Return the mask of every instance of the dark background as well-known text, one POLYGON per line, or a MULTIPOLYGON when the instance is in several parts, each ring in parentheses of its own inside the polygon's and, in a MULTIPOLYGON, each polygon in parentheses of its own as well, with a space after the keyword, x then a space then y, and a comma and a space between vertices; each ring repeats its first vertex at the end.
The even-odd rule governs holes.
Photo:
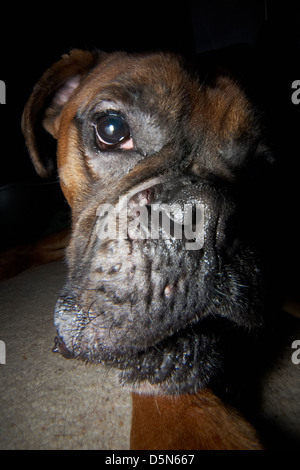
POLYGON ((298 224, 299 204, 299 143, 300 105, 294 105, 291 100, 292 91, 291 85, 294 80, 300 80, 300 20, 299 7, 296 2, 273 2, 269 0, 245 1, 212 1, 143 2, 81 2, 60 3, 48 2, 21 3, 2 6, 0 41, 1 46, 0 79, 6 82, 6 104, 0 106, 0 131, 1 139, 0 162, 0 251, 41 236, 65 223, 67 207, 56 182, 44 182, 36 175, 24 144, 20 124, 23 107, 34 85, 45 70, 64 53, 73 48, 98 48, 106 51, 119 50, 136 51, 169 50, 187 55, 199 54, 199 62, 203 69, 216 65, 224 67, 235 73, 254 101, 264 112, 267 134, 277 161, 274 172, 276 180, 274 239, 272 234, 272 248, 277 259, 284 260, 286 273, 294 272, 287 284, 297 290, 298 286, 299 232, 298 224))

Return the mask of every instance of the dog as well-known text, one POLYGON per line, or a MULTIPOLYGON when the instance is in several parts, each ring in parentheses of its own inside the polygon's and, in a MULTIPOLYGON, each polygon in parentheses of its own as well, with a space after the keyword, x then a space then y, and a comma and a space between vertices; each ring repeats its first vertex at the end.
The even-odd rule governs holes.
POLYGON ((68 277, 55 308, 56 350, 66 357, 107 364, 120 369, 120 383, 132 390, 133 406, 131 449, 258 449, 263 447, 253 426, 237 411, 218 397, 209 386, 222 375, 226 351, 235 349, 233 337, 258 331, 263 325, 263 293, 261 269, 249 238, 239 226, 250 172, 257 162, 269 157, 258 115, 242 89, 225 73, 210 81, 200 79, 195 70, 190 69, 182 58, 170 53, 128 54, 124 52, 109 53, 74 49, 47 70, 35 87, 24 109, 22 127, 31 158, 39 175, 46 178, 55 172, 55 162, 48 150, 48 136, 57 140, 57 169, 62 190, 72 210, 72 235, 67 251, 68 277))

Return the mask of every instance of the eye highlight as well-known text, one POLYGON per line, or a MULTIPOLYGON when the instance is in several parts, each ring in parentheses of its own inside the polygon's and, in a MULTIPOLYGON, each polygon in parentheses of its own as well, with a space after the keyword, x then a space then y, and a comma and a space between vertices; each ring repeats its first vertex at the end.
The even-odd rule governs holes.
POLYGON ((127 123, 123 117, 115 112, 108 112, 98 117, 94 124, 96 139, 98 145, 100 149, 116 148, 117 147, 127 149, 133 148, 133 144, 130 133, 130 129, 127 123))

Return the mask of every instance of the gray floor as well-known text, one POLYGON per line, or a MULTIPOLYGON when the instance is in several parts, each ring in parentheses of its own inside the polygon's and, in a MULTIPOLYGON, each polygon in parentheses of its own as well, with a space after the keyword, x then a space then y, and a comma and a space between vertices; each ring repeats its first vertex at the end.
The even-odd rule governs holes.
MULTIPOLYGON (((63 285, 66 272, 63 262, 56 262, 26 271, 7 281, 0 283, 0 340, 6 344, 6 364, 0 364, 0 449, 94 449, 117 450, 129 449, 129 440, 131 413, 131 398, 129 392, 119 387, 116 372, 97 365, 90 365, 72 360, 67 360, 57 354, 51 352, 54 342, 53 311, 59 291, 63 285)), ((273 428, 283 430, 288 440, 295 440, 295 445, 300 448, 300 364, 296 365, 291 362, 292 351, 291 346, 292 340, 300 340, 300 321, 296 322, 286 346, 277 357, 277 361, 267 375, 261 390, 262 413, 273 428)))
POLYGON ((0 340, 5 342, 6 350, 6 364, 0 364, 0 449, 128 449, 131 411, 131 400, 129 392, 119 387, 116 372, 102 367, 65 359, 61 356, 51 352, 54 341, 53 313, 57 295, 63 284, 66 271, 63 262, 56 262, 51 264, 34 268, 0 284, 0 340))

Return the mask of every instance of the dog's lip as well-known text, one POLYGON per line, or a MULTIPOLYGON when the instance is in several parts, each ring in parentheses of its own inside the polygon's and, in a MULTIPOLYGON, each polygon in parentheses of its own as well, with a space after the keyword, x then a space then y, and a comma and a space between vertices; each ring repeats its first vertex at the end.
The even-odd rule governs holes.
POLYGON ((69 359, 74 358, 74 353, 69 350, 66 346, 64 342, 60 337, 56 336, 54 340, 54 347, 52 348, 52 352, 61 354, 64 358, 69 359))

